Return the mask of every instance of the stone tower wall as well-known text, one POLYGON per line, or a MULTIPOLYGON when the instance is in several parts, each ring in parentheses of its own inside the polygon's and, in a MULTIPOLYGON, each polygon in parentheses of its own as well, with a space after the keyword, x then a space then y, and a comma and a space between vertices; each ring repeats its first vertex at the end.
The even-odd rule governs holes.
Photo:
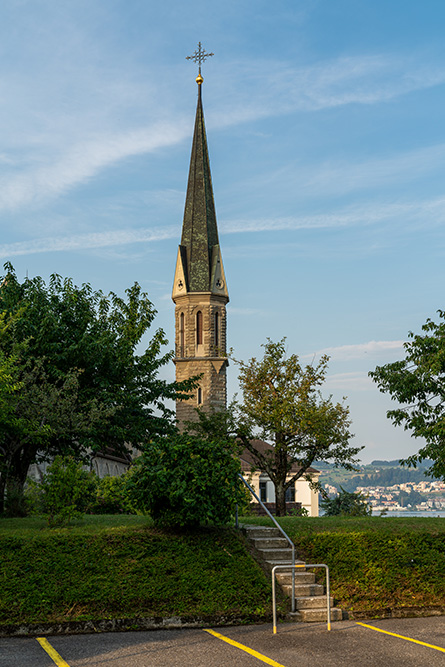
POLYGON ((199 407, 204 410, 217 409, 225 409, 227 401, 226 374, 227 361, 226 354, 226 298, 207 293, 191 293, 175 299, 175 350, 176 380, 180 381, 202 374, 198 387, 189 401, 177 401, 176 408, 178 423, 196 420, 195 408, 199 407), (198 341, 198 312, 202 313, 202 342, 198 341))

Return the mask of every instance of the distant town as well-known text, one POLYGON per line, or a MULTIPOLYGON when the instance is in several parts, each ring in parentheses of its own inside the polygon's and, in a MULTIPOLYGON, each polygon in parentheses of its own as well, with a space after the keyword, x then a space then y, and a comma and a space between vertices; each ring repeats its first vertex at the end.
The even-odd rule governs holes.
MULTIPOLYGON (((403 483, 390 486, 357 486, 356 491, 361 493, 367 497, 374 513, 381 511, 392 511, 411 510, 424 511, 445 510, 445 482, 437 481, 412 483, 403 483)), ((324 487, 330 497, 334 497, 338 492, 337 488, 326 483, 324 487)))
POLYGON ((425 474, 425 470, 428 466, 428 462, 424 462, 423 466, 419 469, 412 469, 401 466, 398 461, 373 461, 370 465, 362 466, 359 471, 351 472, 337 469, 333 466, 323 463, 317 466, 321 471, 320 480, 329 497, 333 497, 337 495, 341 487, 348 491, 362 493, 367 499, 372 508, 374 514, 381 512, 385 513, 395 511, 415 511, 424 512, 445 511, 445 481, 433 479, 425 474))

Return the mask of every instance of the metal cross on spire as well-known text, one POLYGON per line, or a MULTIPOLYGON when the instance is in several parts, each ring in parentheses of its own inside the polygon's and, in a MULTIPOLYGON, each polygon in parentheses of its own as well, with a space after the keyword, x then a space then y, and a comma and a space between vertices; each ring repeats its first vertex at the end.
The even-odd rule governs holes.
POLYGON ((196 49, 193 55, 185 57, 188 60, 192 60, 199 65, 199 77, 201 77, 201 66, 204 61, 209 57, 213 56, 213 53, 206 53, 202 46, 201 41, 198 44, 198 49, 196 49))

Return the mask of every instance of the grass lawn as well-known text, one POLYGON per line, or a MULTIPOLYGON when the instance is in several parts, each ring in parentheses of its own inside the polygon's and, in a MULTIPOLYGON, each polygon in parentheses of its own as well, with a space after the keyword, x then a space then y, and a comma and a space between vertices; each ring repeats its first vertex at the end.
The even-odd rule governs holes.
POLYGON ((158 616, 207 616, 220 615, 248 620, 264 619, 271 614, 270 582, 248 553, 238 533, 232 529, 211 529, 186 533, 168 533, 155 529, 148 518, 136 516, 89 516, 73 528, 49 529, 43 519, 33 517, 22 519, 0 519, 0 625, 158 616))
MULTIPOLYGON (((430 607, 445 612, 445 522, 444 518, 348 517, 282 517, 279 523, 295 543, 298 556, 307 562, 326 563, 330 568, 331 590, 337 605, 358 615, 380 616, 390 609, 415 609, 430 607)), ((269 518, 247 517, 240 522, 264 525, 273 525, 269 518)))
MULTIPOLYGON (((88 516, 71 528, 48 529, 45 520, 35 517, 20 519, 0 519, 0 625, 162 616, 204 617, 221 616, 240 619, 245 622, 270 618, 271 610, 270 581, 252 559, 238 533, 232 529, 210 529, 185 533, 170 533, 156 529, 149 518, 138 516, 103 516, 88 516)), ((296 544, 297 554, 307 562, 327 563, 330 569, 332 593, 338 606, 353 613, 355 617, 377 617, 395 609, 415 610, 427 608, 445 611, 445 520, 436 518, 325 517, 311 518, 285 517, 279 521, 296 544)), ((271 524, 269 518, 245 517, 244 523, 271 524)))

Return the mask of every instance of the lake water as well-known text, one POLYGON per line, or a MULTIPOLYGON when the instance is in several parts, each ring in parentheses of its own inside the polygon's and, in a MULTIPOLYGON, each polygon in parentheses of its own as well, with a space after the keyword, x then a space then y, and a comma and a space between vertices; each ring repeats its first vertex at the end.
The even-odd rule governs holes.
MULTIPOLYGON (((419 511, 405 511, 389 511, 383 516, 388 517, 419 517, 417 518, 426 517, 435 518, 439 517, 441 518, 445 518, 445 510, 419 511)), ((378 510, 373 516, 379 516, 380 512, 378 510)))

